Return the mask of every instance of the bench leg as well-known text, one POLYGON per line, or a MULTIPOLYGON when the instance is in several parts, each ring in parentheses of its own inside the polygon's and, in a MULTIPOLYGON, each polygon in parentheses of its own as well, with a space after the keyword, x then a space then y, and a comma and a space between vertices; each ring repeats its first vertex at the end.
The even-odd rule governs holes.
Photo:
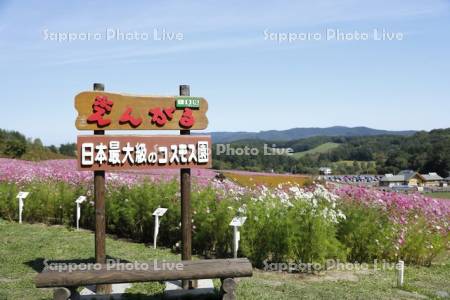
POLYGON ((79 300, 79 294, 76 287, 71 288, 59 287, 60 288, 55 288, 53 292, 53 300, 79 300))
POLYGON ((58 287, 60 288, 55 288, 53 292, 53 300, 66 300, 70 299, 71 293, 72 292, 68 289, 64 287, 58 287))
POLYGON ((236 300, 236 281, 232 278, 221 279, 222 283, 220 293, 220 299, 223 300, 236 300))

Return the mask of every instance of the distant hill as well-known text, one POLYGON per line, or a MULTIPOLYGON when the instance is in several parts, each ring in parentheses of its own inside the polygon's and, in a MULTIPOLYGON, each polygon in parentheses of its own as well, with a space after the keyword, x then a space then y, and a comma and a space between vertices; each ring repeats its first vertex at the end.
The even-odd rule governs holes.
POLYGON ((356 127, 334 126, 333 127, 319 128, 312 127, 310 128, 294 128, 286 130, 274 130, 255 132, 213 132, 209 133, 212 137, 214 143, 227 143, 245 139, 250 140, 281 141, 289 141, 318 136, 339 136, 343 137, 360 136, 392 135, 401 136, 410 136, 417 132, 412 130, 402 131, 395 131, 381 130, 364 127, 356 127))

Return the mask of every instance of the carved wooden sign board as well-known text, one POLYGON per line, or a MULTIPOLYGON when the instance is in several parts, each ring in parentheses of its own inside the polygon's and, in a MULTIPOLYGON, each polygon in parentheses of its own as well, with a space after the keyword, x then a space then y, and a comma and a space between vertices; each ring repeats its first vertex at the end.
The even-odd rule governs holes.
POLYGON ((75 98, 75 107, 78 113, 76 121, 76 128, 79 130, 199 130, 206 129, 208 122, 206 115, 208 108, 208 104, 206 100, 200 97, 180 96, 139 96, 115 93, 96 91, 86 91, 78 94, 75 98))

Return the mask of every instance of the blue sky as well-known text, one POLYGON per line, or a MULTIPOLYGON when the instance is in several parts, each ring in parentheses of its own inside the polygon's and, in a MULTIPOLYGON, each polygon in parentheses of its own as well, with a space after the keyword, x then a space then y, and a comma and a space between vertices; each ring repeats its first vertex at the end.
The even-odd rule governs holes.
POLYGON ((73 142, 77 134, 74 125, 76 115, 72 100, 78 92, 91 89, 93 82, 104 82, 107 90, 139 94, 175 95, 179 84, 191 84, 191 95, 205 97, 210 103, 208 131, 254 131, 297 127, 360 126, 396 130, 410 129, 427 130, 450 126, 450 17, 450 2, 439 0, 385 0, 375 1, 345 0, 341 1, 320 0, 316 1, 120 1, 0 1, 0 58, 2 90, 0 128, 17 130, 31 137, 40 137, 46 145, 73 142), (265 33, 321 33, 321 40, 283 42, 266 38, 265 33), (97 34, 98 40, 57 41, 46 38, 46 33, 70 33, 80 36, 88 33, 97 34), (326 30, 348 33, 370 33, 369 40, 326 40, 326 30), (148 40, 128 40, 106 39, 106 30, 118 30, 124 33, 148 33, 148 40), (403 39, 374 41, 373 29, 402 34, 403 39), (183 34, 182 40, 153 40, 154 30, 183 34))

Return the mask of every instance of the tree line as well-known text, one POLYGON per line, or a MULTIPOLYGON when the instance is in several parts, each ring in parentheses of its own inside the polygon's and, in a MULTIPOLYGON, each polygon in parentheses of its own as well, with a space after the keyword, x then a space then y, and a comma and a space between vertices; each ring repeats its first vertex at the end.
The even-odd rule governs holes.
POLYGON ((315 137, 291 141, 278 142, 254 140, 244 140, 231 143, 229 148, 245 147, 243 146, 260 148, 259 154, 242 156, 222 154, 218 155, 213 146, 213 167, 220 169, 239 169, 255 171, 267 171, 317 174, 319 167, 331 167, 336 174, 376 174, 395 173, 405 169, 411 169, 423 173, 436 172, 442 176, 449 176, 450 166, 450 128, 447 129, 438 129, 427 132, 418 132, 411 136, 397 136, 389 135, 354 137, 315 137), (337 143, 339 146, 324 153, 310 153, 298 158, 286 155, 267 156, 262 152, 263 144, 276 144, 276 148, 291 148, 296 152, 306 151, 328 142, 337 143))
MULTIPOLYGON (((445 177, 449 176, 450 166, 450 128, 447 129, 438 129, 427 132, 418 132, 411 136, 400 136, 388 135, 353 137, 331 137, 321 136, 289 141, 281 141, 243 140, 231 143, 228 148, 234 149, 247 147, 259 149, 257 155, 254 151, 247 155, 227 155, 227 153, 217 153, 218 146, 213 144, 213 167, 217 169, 236 169, 267 172, 288 173, 317 174, 320 167, 331 167, 335 174, 377 174, 396 173, 407 168, 424 173, 435 172, 445 177), (299 157, 287 155, 265 155, 267 146, 283 149, 290 148, 295 152, 301 152, 310 150, 322 144, 332 142, 339 146, 323 153, 316 153, 312 152, 299 157)), ((27 138, 19 132, 0 129, 0 156, 5 157, 35 160, 75 157, 76 143, 44 146, 41 140, 27 138)))
POLYGON ((42 142, 39 138, 33 139, 24 137, 24 135, 17 131, 12 131, 0 129, 0 156, 4 157, 31 160, 38 160, 53 159, 75 157, 76 143, 68 143, 57 146, 53 145, 48 146, 44 146, 42 142))

